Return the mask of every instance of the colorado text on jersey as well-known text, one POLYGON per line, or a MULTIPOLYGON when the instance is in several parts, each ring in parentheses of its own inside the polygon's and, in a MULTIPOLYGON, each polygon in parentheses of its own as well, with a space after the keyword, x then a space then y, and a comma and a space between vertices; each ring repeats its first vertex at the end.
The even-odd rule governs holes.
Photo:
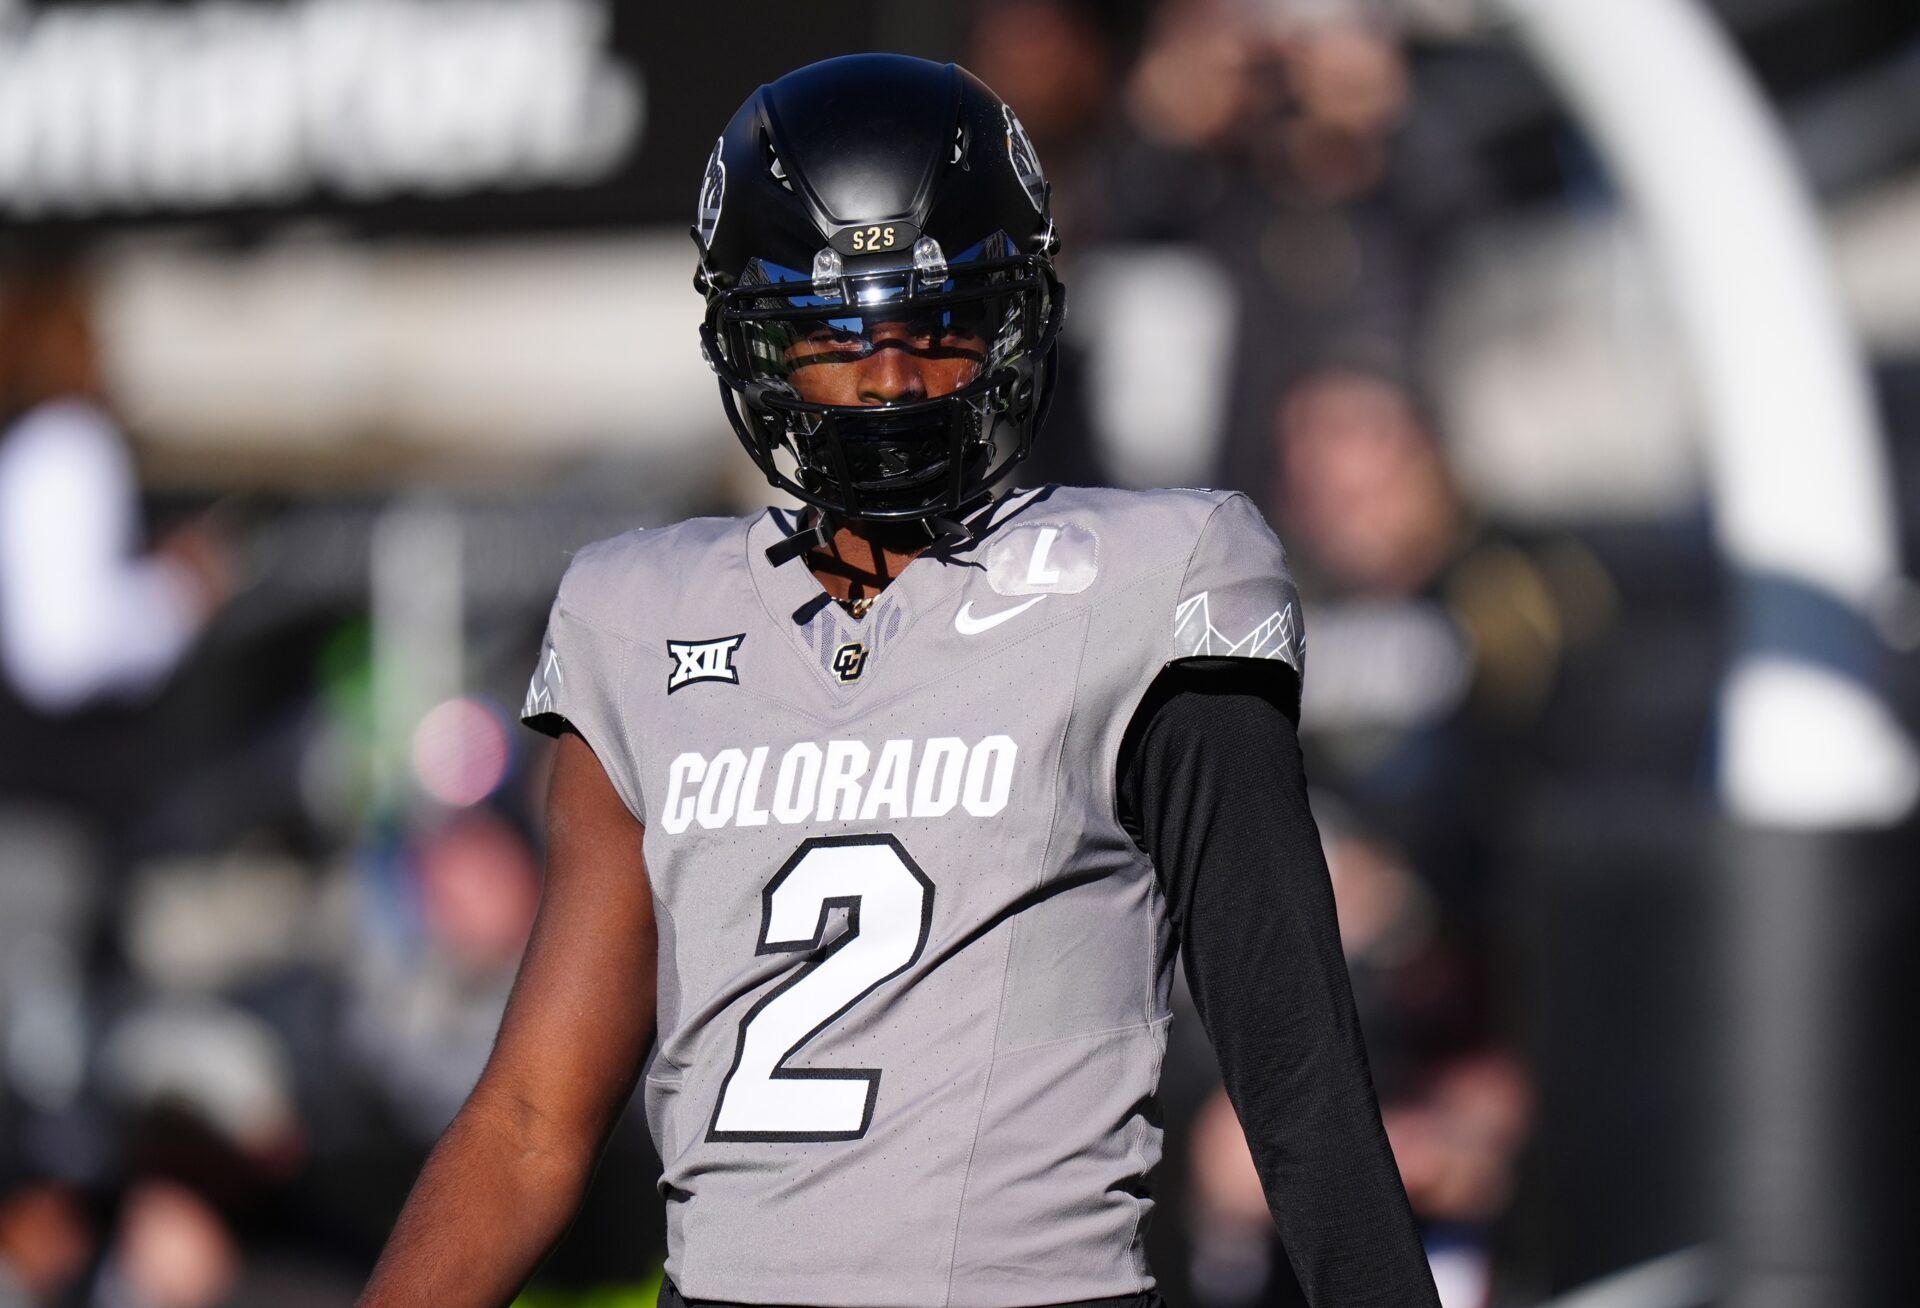
POLYGON ((1019 747, 1007 735, 992 735, 971 744, 957 737, 885 740, 877 754, 862 740, 798 741, 783 753, 767 787, 770 746, 722 749, 710 758, 697 752, 681 753, 668 766, 667 798, 659 823, 668 834, 680 834, 697 822, 702 828, 740 827, 905 817, 938 818, 957 811, 978 818, 990 818, 1005 810, 1011 791, 1019 747))

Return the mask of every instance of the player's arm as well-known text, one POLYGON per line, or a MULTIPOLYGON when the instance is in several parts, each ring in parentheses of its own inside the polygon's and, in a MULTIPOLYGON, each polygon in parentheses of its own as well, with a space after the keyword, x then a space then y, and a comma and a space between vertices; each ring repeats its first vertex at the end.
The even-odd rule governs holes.
POLYGON ((1196 1008, 1209 1035, 1294 1271, 1313 1308, 1407 1308, 1439 1302, 1381 1121, 1340 942, 1329 875, 1311 814, 1295 724, 1299 682, 1291 667, 1277 660, 1180 662, 1164 670, 1133 721, 1120 763, 1122 814, 1155 865, 1170 906, 1196 1008))
POLYGON ((655 1021, 657 935, 650 888, 640 849, 643 829, 615 791, 592 751, 579 735, 560 737, 548 805, 548 866, 540 908, 489 1062, 471 1095, 430 1155, 359 1303, 362 1307, 507 1305, 563 1232, 583 1196, 603 1143, 632 1092, 655 1021))

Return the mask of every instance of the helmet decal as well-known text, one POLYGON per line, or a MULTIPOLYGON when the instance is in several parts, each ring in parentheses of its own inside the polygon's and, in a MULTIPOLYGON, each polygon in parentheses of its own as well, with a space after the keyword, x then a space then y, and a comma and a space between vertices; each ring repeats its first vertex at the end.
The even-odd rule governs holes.
POLYGON ((1006 128, 1009 157, 1014 171, 1036 212, 1045 212, 1047 196, 1047 185, 1034 146, 1010 105, 1002 105, 1006 128))
POLYGON ((698 202, 696 232, 703 251, 710 247, 721 216, 726 186, 726 169, 723 159, 724 137, 718 139, 706 166, 698 202))

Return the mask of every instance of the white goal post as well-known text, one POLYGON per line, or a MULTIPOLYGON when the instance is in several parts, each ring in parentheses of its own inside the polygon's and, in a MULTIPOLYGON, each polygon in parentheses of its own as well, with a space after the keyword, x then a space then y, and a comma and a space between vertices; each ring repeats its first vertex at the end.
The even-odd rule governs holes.
MULTIPOLYGON (((1819 220, 1772 114, 1715 20, 1694 0, 1487 0, 1555 86, 1596 143, 1660 266, 1702 403, 1717 542, 1735 573, 1816 597, 1808 611, 1852 615, 1860 641, 1872 643, 1871 607, 1886 598, 1899 570, 1892 482, 1858 353, 1830 273, 1819 220)), ((1811 830, 1883 827, 1901 820, 1920 795, 1920 769, 1913 743, 1870 681, 1847 676, 1820 661, 1750 640, 1737 653, 1722 693, 1720 794, 1732 817, 1763 827, 1811 830)))

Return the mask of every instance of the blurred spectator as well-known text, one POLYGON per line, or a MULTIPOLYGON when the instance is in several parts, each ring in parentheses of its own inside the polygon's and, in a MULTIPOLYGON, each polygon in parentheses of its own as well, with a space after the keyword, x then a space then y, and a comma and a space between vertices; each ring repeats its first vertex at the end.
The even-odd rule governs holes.
POLYGON ((1486 901, 1493 847, 1520 797, 1512 783, 1569 648, 1589 639, 1610 620, 1610 592, 1600 568, 1570 540, 1527 545, 1479 520, 1465 508, 1436 437, 1405 390, 1395 382, 1360 372, 1324 373, 1294 390, 1274 419, 1280 527, 1306 594, 1315 666, 1307 681, 1302 727, 1323 779, 1402 840, 1453 910, 1477 919, 1486 901))
POLYGON ((1449 558, 1465 525, 1441 452, 1403 390, 1381 377, 1353 372, 1323 374, 1294 389, 1279 410, 1277 437, 1281 457, 1279 484, 1273 489, 1289 539, 1338 593, 1391 597, 1416 591, 1430 583, 1449 558))
POLYGON ((1411 377, 1412 341, 1435 248, 1481 197, 1476 167, 1434 107, 1413 114, 1410 74, 1398 34, 1366 7, 1235 3, 1230 0, 1165 0, 1152 13, 1138 54, 1106 116, 1114 124, 1083 166, 1055 180, 1067 212, 1081 215, 1066 231, 1073 294, 1083 310, 1069 339, 1068 377, 1079 364, 1088 378, 1078 391, 1064 380, 1063 405, 1082 408, 1098 474, 1125 484, 1212 484, 1248 490, 1271 512, 1275 464, 1268 418, 1277 399, 1302 379, 1329 368, 1362 368, 1387 377, 1411 377))
POLYGON ((150 554, 141 556, 137 474, 127 441, 114 422, 106 399, 83 277, 76 266, 57 262, 49 266, 28 265, 0 282, 0 662, 19 697, 38 713, 65 714, 99 699, 139 697, 166 675, 231 587, 222 546, 204 523, 178 528, 150 554))
POLYGON ((1518 1156, 1527 1139, 1532 1112, 1531 1080, 1501 1031, 1491 964, 1486 947, 1444 916, 1432 893, 1397 849, 1380 838, 1349 829, 1336 817, 1326 824, 1329 863, 1348 961, 1368 1038, 1387 1131, 1412 1205, 1422 1226, 1445 1308, 1482 1308, 1492 1289, 1494 1226, 1513 1196, 1518 1156))
POLYGON ((1103 133, 1102 116, 1136 52, 1148 8, 1144 0, 982 0, 973 8, 967 66, 1014 106, 1055 182, 1063 169, 1070 170, 1078 153, 1103 133))
POLYGON ((205 520, 181 526, 152 551, 142 554, 139 486, 132 450, 107 401, 84 271, 69 259, 27 255, 0 273, 0 740, 0 800, 33 798, 85 816, 97 830, 115 830, 140 787, 137 724, 128 714, 161 685, 230 590, 230 572, 219 536, 205 520))
POLYGON ((365 881, 368 934, 355 961, 347 1040, 398 1120, 421 1148, 430 1145, 459 1107, 485 1063, 514 972, 538 906, 540 867, 525 838, 497 815, 477 807, 454 815, 413 835, 399 850, 368 849, 371 875, 365 881))

